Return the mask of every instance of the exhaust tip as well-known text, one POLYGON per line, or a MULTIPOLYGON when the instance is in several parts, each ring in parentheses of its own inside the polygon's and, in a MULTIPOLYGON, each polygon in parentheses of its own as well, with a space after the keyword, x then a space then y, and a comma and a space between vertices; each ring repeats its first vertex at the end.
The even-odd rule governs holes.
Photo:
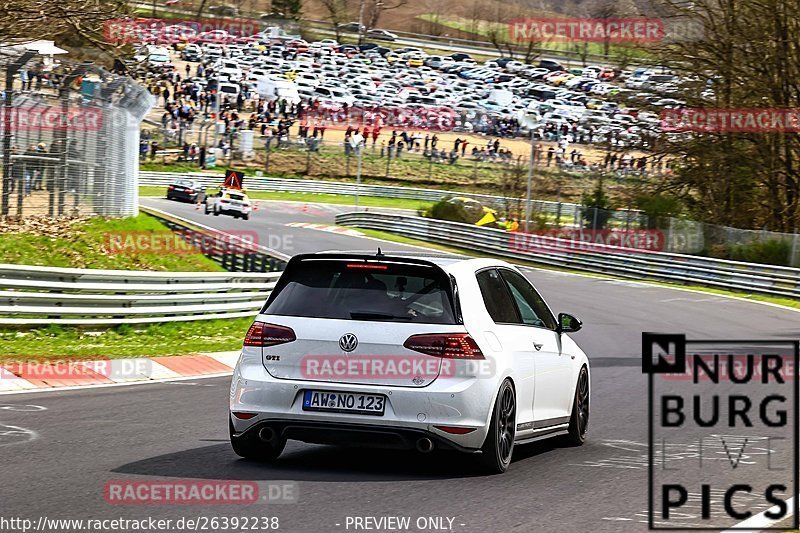
POLYGON ((416 449, 421 453, 429 453, 433 451, 434 447, 433 441, 430 438, 424 437, 417 440, 416 445, 416 449))
POLYGON ((265 442, 271 442, 276 438, 276 433, 274 429, 270 427, 264 427, 259 430, 258 435, 261 440, 265 442))

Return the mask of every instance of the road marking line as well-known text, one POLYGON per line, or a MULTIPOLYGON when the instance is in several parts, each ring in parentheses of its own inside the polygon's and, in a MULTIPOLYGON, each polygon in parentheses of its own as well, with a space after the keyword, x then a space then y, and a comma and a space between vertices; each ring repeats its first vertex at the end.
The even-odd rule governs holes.
POLYGON ((236 351, 226 352, 202 353, 201 351, 200 355, 204 355, 210 357, 227 366, 231 368, 234 368, 241 354, 241 350, 236 351))
POLYGON ((11 391, 0 391, 0 397, 11 395, 35 393, 47 393, 67 391, 95 389, 143 385, 162 383, 166 383, 174 381, 183 381, 205 379, 221 377, 227 377, 232 375, 232 371, 213 374, 208 374, 200 376, 187 376, 172 378, 155 379, 149 380, 99 384, 93 385, 82 385, 63 387, 40 388, 11 391))
POLYGON ((0 366, 0 392, 33 389, 39 389, 36 385, 24 379, 18 377, 4 368, 0 366))
POLYGON ((364 237, 365 235, 361 232, 352 228, 318 223, 302 222, 288 222, 286 226, 320 231, 340 234, 357 237, 364 237))
POLYGON ((794 504, 795 496, 785 502, 789 510, 788 514, 778 519, 771 519, 766 517, 765 514, 771 511, 778 512, 778 506, 775 506, 734 525, 732 529, 725 530, 721 533, 740 533, 743 531, 756 533, 764 529, 784 521, 793 516, 794 504))

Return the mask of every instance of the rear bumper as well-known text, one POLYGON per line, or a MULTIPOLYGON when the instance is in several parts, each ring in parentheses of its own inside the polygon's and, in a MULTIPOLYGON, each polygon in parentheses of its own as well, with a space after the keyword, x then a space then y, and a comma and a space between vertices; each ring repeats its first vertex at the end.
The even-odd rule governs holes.
POLYGON ((225 208, 227 209, 221 209, 218 211, 222 214, 231 215, 245 215, 250 213, 251 209, 250 208, 246 209, 229 209, 225 208))
POLYGON ((198 197, 198 193, 193 193, 177 192, 171 191, 167 193, 168 197, 179 200, 186 201, 191 201, 198 197))
POLYGON ((316 444, 327 444, 390 449, 416 449, 419 439, 428 438, 433 442, 436 449, 447 449, 469 453, 473 453, 477 450, 464 447, 433 432, 421 429, 380 426, 382 425, 310 421, 294 419, 263 419, 240 433, 234 433, 231 438, 239 438, 257 433, 264 427, 270 427, 282 438, 316 444))
POLYGON ((233 374, 230 393, 229 411, 252 413, 257 415, 247 421, 231 416, 235 434, 243 433, 254 427, 265 424, 286 424, 290 429, 287 438, 315 442, 329 442, 347 435, 361 435, 360 441, 367 445, 395 442, 389 447, 412 448, 419 438, 426 436, 445 447, 463 450, 476 450, 481 447, 488 432, 489 419, 499 384, 495 379, 477 378, 438 378, 427 386, 418 388, 273 378, 259 361, 246 359, 239 362, 233 374), (386 406, 383 416, 370 416, 352 413, 309 411, 303 409, 303 391, 310 390, 378 394, 386 396, 386 406), (466 434, 453 434, 440 430, 434 426, 477 428, 466 434), (339 428, 336 437, 328 436, 319 428, 339 428))

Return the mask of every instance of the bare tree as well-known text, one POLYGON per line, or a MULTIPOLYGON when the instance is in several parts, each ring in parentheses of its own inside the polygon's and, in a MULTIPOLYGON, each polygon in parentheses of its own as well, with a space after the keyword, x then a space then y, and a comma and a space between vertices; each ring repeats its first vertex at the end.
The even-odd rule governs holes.
MULTIPOLYGON (((704 30, 693 38, 679 35, 664 44, 659 51, 662 62, 680 69, 685 78, 696 80, 696 90, 686 89, 687 107, 794 109, 800 107, 800 50, 796 37, 800 32, 800 4, 795 0, 696 0, 689 5, 679 0, 666 0, 675 18, 672 27, 695 25, 704 30), (699 94, 710 87, 712 93, 699 94)), ((793 132, 767 131, 744 133, 716 131, 667 136, 663 141, 664 151, 677 163, 675 173, 667 181, 672 192, 680 194, 696 216, 713 223, 755 228, 764 227, 778 231, 793 231, 800 227, 800 138, 793 132)))
POLYGON ((109 22, 119 19, 130 12, 127 3, 122 0, 60 0, 55 2, 48 0, 5 0, 0 11, 0 38, 4 39, 24 37, 55 40, 67 46, 81 47, 86 46, 99 49, 109 53, 116 58, 119 54, 120 43, 110 42, 105 35, 109 22))
MULTIPOLYGON (((636 14, 637 10, 634 4, 629 0, 591 0, 587 5, 587 15, 596 22, 601 22, 606 23, 612 19, 631 16, 636 14)), ((610 52, 611 39, 607 32, 603 41, 603 55, 608 57, 610 52)))
POLYGON ((395 0, 391 1, 381 0, 364 0, 365 4, 365 14, 364 19, 365 31, 372 29, 377 27, 381 15, 386 11, 396 9, 407 4, 409 0, 395 0))
POLYGON ((340 32, 339 25, 349 20, 352 6, 350 0, 320 0, 320 3, 326 11, 326 20, 330 21, 334 28, 335 34, 337 41, 340 39, 340 32))

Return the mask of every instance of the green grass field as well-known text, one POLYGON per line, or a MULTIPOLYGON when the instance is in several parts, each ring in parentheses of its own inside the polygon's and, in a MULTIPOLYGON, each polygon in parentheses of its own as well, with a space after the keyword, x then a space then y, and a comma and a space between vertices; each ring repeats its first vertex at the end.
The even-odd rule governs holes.
POLYGON ((200 352, 240 350, 245 333, 252 322, 251 318, 231 319, 145 325, 140 327, 121 326, 95 331, 78 328, 54 326, 33 329, 0 331, 0 361, 74 359, 141 357, 190 354, 200 352))
POLYGON ((35 226, 27 230, 23 227, 12 233, 0 233, 0 262, 7 263, 59 267, 136 270, 171 271, 220 271, 221 267, 200 253, 167 254, 159 253, 120 253, 109 245, 109 239, 119 236, 169 232, 168 228, 149 215, 116 219, 106 219, 99 217, 62 222, 57 233, 38 231, 35 226))
MULTIPOLYGON (((101 326, 86 328, 51 326, 38 328, 4 327, 0 332, 0 360, 15 360, 73 358, 105 358, 186 354, 202 351, 226 351, 240 348, 244 334, 249 326, 251 318, 144 325, 133 327, 125 325, 110 328, 101 326)), ((163 271, 177 272, 188 271, 213 272, 223 271, 221 267, 200 253, 167 254, 163 253, 117 253, 107 247, 107 239, 114 234, 168 232, 168 228, 146 214, 135 217, 116 219, 92 218, 61 222, 49 222, 49 227, 43 230, 39 225, 21 226, 18 231, 0 233, 0 262, 6 263, 61 267, 163 271)))
MULTIPOLYGON (((491 34, 496 34, 501 42, 509 42, 509 26, 507 22, 492 22, 484 20, 473 21, 460 17, 450 17, 427 13, 417 15, 417 19, 436 24, 443 27, 470 33, 483 38, 488 39, 491 34)), ((610 45, 609 52, 610 57, 623 55, 628 57, 645 58, 651 58, 652 54, 645 49, 635 46, 610 45)), ((576 43, 552 41, 536 43, 536 47, 557 52, 580 52, 583 48, 583 43, 576 43)), ((586 53, 594 55, 602 55, 604 51, 604 44, 600 42, 588 42, 586 48, 586 53)), ((520 42, 521 47, 528 43, 520 42)))

